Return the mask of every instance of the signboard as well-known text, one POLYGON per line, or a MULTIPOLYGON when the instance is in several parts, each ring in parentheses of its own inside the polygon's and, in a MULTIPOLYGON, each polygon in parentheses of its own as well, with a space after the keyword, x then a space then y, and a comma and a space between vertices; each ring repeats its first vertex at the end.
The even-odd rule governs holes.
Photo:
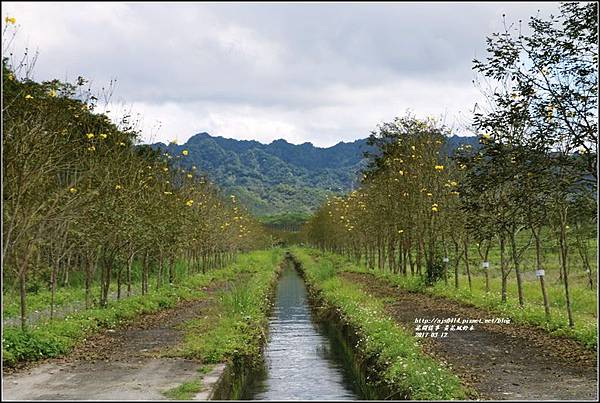
POLYGON ((489 269, 490 265, 490 262, 488 261, 484 261, 482 264, 482 268, 485 269, 489 269))
POLYGON ((543 277, 545 275, 545 271, 542 269, 538 269, 540 270, 536 270, 536 276, 539 277, 543 277))
POLYGON ((444 263, 448 263, 449 262, 449 258, 448 257, 444 257, 443 260, 444 263))

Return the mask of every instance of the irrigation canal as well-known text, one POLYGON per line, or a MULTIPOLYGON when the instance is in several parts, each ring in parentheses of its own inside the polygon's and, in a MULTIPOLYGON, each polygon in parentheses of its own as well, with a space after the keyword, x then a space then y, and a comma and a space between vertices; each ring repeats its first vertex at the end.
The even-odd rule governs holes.
POLYGON ((305 284, 290 259, 286 259, 287 263, 282 271, 276 291, 275 302, 270 318, 269 329, 269 339, 264 356, 264 367, 248 386, 242 398, 252 400, 353 400, 362 399, 361 384, 352 370, 352 359, 335 329, 315 319, 310 308, 305 284))

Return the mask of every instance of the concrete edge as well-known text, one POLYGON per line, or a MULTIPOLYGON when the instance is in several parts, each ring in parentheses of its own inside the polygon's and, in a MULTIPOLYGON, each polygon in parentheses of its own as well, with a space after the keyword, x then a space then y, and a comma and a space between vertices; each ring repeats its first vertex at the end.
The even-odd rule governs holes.
POLYGON ((227 367, 227 364, 221 363, 214 366, 209 373, 205 374, 202 378, 202 384, 203 388, 201 392, 197 393, 192 400, 211 400, 213 397, 217 388, 218 388, 227 367))

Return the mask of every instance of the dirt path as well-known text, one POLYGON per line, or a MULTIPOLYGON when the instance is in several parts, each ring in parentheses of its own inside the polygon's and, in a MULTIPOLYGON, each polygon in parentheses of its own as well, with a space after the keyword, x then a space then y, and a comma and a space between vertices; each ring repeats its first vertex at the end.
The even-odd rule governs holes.
MULTIPOLYGON (((597 395, 596 352, 587 350, 572 340, 550 336, 541 329, 512 324, 473 324, 474 330, 448 331, 448 337, 440 338, 444 325, 438 330, 438 338, 421 338, 425 351, 450 366, 466 385, 475 389, 479 398, 485 399, 538 400, 595 400, 597 395)), ((396 321, 415 334, 415 318, 431 318, 493 319, 499 316, 485 310, 467 306, 443 298, 408 292, 388 285, 368 274, 352 273, 342 273, 343 278, 359 284, 369 293, 385 299, 387 310, 396 321)))
POLYGON ((33 364, 28 368, 22 368, 3 376, 3 398, 11 400, 150 400, 165 399, 162 392, 198 376, 198 370, 201 365, 199 361, 160 357, 160 353, 176 345, 182 340, 183 332, 178 325, 195 317, 201 316, 210 302, 216 289, 205 289, 211 297, 198 301, 181 302, 177 307, 152 314, 143 315, 125 327, 117 329, 108 329, 89 338, 65 358, 48 360, 41 364, 33 364))

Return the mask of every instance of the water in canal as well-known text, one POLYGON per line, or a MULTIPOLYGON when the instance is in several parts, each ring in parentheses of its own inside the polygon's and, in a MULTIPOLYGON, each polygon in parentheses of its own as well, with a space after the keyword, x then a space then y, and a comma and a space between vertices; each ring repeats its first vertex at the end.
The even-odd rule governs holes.
POLYGON ((282 273, 277 287, 275 304, 270 319, 268 344, 265 350, 265 368, 249 386, 243 398, 253 400, 352 400, 361 399, 359 388, 344 357, 339 342, 324 326, 313 321, 307 299, 307 291, 303 280, 294 268, 289 260, 282 273))

